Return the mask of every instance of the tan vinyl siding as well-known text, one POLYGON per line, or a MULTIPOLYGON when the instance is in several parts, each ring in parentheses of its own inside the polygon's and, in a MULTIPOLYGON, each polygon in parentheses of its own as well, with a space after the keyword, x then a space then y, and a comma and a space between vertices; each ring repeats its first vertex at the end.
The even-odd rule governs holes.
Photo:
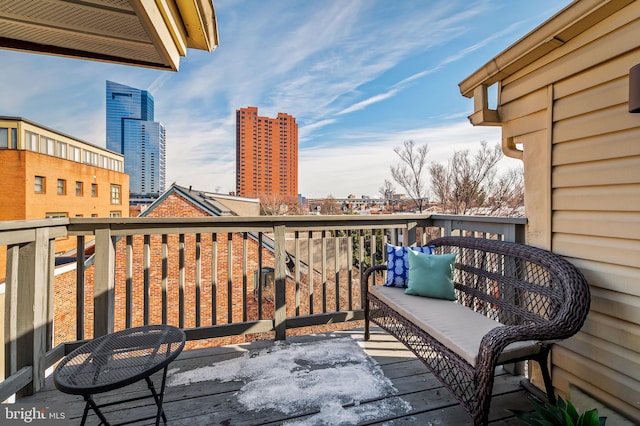
POLYGON ((560 233, 584 235, 588 233, 591 236, 608 237, 626 239, 640 240, 640 212, 627 212, 623 213, 615 212, 607 212, 595 211, 583 212, 568 210, 556 210, 553 215, 552 224, 555 233, 560 233))
MULTIPOLYGON (((499 81, 499 109, 504 138, 513 138, 524 150, 526 188, 536 188, 532 196, 539 200, 546 199, 539 192, 545 191, 551 204, 549 237, 552 250, 565 256, 582 270, 590 283, 592 292, 591 312, 584 327, 578 335, 556 346, 552 355, 554 385, 561 395, 570 397, 572 388, 577 387, 636 423, 640 422, 640 115, 628 113, 628 75, 630 67, 640 63, 640 1, 635 1, 518 71, 499 81), (536 163, 550 145, 552 152, 547 171, 551 174, 550 184, 544 168, 536 163), (530 138, 534 132, 548 137, 530 138)), ((529 200, 527 211, 530 228, 536 230, 526 236, 534 244, 545 239, 539 235, 548 216, 529 200)))
POLYGON ((589 186, 558 188, 553 191, 552 203, 555 209, 560 210, 589 210, 593 209, 594 199, 598 201, 600 211, 640 211, 640 185, 634 184, 626 185, 604 186, 589 186))

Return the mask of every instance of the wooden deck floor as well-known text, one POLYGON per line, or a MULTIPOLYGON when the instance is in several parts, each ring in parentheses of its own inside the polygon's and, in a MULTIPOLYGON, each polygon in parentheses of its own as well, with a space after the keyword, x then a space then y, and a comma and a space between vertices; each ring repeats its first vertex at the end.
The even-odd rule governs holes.
MULTIPOLYGON (((362 330, 357 330, 320 335, 289 338, 286 343, 301 342, 350 336, 356 339, 368 355, 376 361, 397 391, 375 400, 362 402, 357 409, 363 412, 370 403, 372 408, 388 400, 400 397, 412 407, 408 412, 388 414, 358 423, 369 425, 465 425, 472 424, 470 418, 457 402, 409 351, 392 337, 378 329, 374 329, 371 340, 363 342, 362 330)), ((285 415, 275 410, 250 411, 238 401, 237 394, 243 382, 204 381, 187 385, 167 387, 164 406, 170 425, 277 425, 296 420, 298 424, 317 424, 317 412, 302 412, 285 415)), ((490 425, 514 425, 520 424, 506 409, 531 409, 526 393, 520 385, 520 378, 501 373, 496 379, 490 417, 490 425)), ((220 361, 240 356, 248 350, 270 347, 274 342, 256 342, 249 344, 185 351, 169 366, 183 371, 214 364, 220 361)), ((58 403, 64 407, 71 425, 79 424, 84 404, 82 397, 63 394, 54 388, 49 376, 46 389, 33 396, 21 399, 21 403, 35 402, 58 403)), ((130 419, 153 415, 156 409, 151 398, 103 408, 109 422, 124 422, 130 419)), ((149 393, 143 382, 113 392, 97 395, 96 402, 100 404, 140 395, 145 396, 149 393)), ((99 424, 97 417, 92 414, 86 424, 99 424)), ((148 421, 135 424, 153 424, 148 421)))

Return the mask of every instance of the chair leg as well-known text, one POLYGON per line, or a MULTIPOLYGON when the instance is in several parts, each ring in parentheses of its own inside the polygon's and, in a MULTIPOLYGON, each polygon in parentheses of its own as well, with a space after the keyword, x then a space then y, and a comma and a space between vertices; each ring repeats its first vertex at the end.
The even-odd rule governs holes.
POLYGON ((86 421, 89 407, 91 407, 101 421, 101 425, 109 426, 110 424, 105 417, 90 395, 84 397, 86 403, 81 425, 84 425, 86 421))
POLYGON ((166 381, 167 367, 164 367, 161 387, 159 395, 156 391, 152 380, 148 377, 145 378, 149 389, 151 392, 157 406, 157 413, 155 422, 156 426, 158 425, 161 417, 165 424, 167 424, 167 418, 163 409, 163 401, 166 381))
POLYGON ((556 404, 556 400, 549 369, 548 367, 549 357, 551 346, 544 346, 537 359, 538 363, 540 367, 543 378, 548 401, 552 404, 556 404))
POLYGON ((369 305, 368 301, 365 301, 364 313, 365 315, 365 325, 364 340, 367 341, 370 339, 370 331, 369 310, 369 305))

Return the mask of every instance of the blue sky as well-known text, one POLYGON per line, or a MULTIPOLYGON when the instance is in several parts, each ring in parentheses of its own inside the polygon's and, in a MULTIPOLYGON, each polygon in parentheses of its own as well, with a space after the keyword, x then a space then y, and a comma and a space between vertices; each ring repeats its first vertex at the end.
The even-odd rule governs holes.
MULTIPOLYGON (((363 195, 376 196, 385 179, 391 179, 389 168, 399 161, 392 149, 409 139, 430 146, 429 161, 444 162, 458 149, 477 149, 483 139, 494 145, 500 141, 499 127, 472 127, 466 118, 472 111, 472 101, 461 96, 457 84, 517 40, 568 4, 554 0, 379 0, 215 0, 221 46, 211 53, 191 49, 181 61, 179 73, 0 50, 0 115, 21 116, 100 146, 105 146, 105 80, 109 80, 150 91, 155 100, 155 119, 165 125, 167 132, 167 181, 204 190, 226 192, 235 190, 235 109, 257 105, 260 115, 275 117, 279 111, 295 116, 299 125, 299 192, 308 197, 363 195)), ((504 159, 501 168, 517 166, 516 160, 504 159)))

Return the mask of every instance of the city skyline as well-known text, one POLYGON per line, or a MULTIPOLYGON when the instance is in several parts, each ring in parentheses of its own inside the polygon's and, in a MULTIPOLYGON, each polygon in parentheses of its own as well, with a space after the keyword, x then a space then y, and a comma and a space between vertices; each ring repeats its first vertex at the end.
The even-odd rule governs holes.
MULTIPOLYGON (((501 142, 499 128, 473 128, 465 117, 472 112, 472 101, 460 96, 457 82, 565 6, 550 0, 537 2, 481 1, 470 2, 310 2, 290 4, 283 2, 216 2, 221 44, 213 54, 190 50, 177 73, 0 50, 0 62, 10 65, 0 70, 0 88, 4 96, 0 114, 24 117, 105 147, 104 80, 109 80, 144 89, 163 101, 156 105, 156 118, 170 130, 171 139, 167 146, 167 181, 219 192, 235 190, 235 110, 242 105, 256 105, 267 117, 283 110, 296 117, 300 127, 299 192, 308 197, 344 197, 350 194, 375 196, 389 174, 389 166, 398 162, 392 149, 408 139, 430 144, 429 161, 446 161, 456 149, 477 149, 482 139, 492 144, 501 142)), ((519 164, 515 159, 501 164, 506 167, 519 164)))

